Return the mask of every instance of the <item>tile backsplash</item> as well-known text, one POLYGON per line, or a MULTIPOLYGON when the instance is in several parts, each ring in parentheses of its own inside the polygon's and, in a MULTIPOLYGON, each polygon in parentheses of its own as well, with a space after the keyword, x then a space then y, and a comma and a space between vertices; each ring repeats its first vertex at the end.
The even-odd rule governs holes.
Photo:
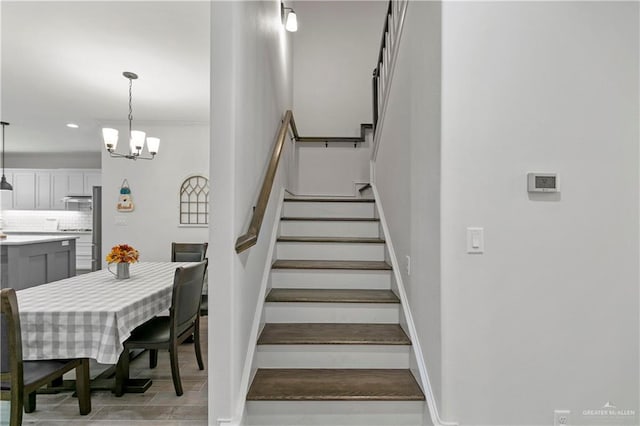
POLYGON ((92 212, 90 211, 34 210, 4 210, 2 213, 2 219, 0 226, 2 229, 16 231, 40 231, 45 230, 45 223, 47 219, 58 219, 58 230, 73 229, 91 229, 92 225, 92 212))

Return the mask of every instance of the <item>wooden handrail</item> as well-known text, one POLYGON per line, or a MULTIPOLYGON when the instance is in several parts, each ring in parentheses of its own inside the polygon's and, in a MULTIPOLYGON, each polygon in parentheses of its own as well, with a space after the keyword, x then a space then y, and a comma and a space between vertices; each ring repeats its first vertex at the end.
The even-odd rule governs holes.
POLYGON ((286 138, 289 126, 295 139, 299 138, 293 115, 291 110, 287 110, 281 124, 267 170, 262 185, 249 227, 246 233, 240 236, 237 240, 235 246, 236 252, 240 253, 256 244, 269 199, 279 162, 286 138))
POLYGON ((287 110, 281 123, 273 150, 257 201, 247 232, 236 239, 235 249, 237 253, 241 253, 256 244, 267 207, 270 195, 287 134, 287 130, 290 128, 294 139, 298 142, 329 142, 340 141, 357 143, 365 141, 365 131, 373 128, 372 124, 362 123, 360 128, 361 133, 360 137, 301 137, 298 132, 293 115, 292 110, 287 110))

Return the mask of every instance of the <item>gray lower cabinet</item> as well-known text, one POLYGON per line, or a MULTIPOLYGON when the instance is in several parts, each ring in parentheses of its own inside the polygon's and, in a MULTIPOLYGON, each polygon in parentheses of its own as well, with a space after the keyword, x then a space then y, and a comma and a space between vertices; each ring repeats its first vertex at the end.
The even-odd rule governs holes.
POLYGON ((76 243, 75 238, 51 241, 17 243, 5 244, 0 241, 1 283, 2 288, 10 287, 19 290, 58 280, 74 276, 76 272, 76 243))

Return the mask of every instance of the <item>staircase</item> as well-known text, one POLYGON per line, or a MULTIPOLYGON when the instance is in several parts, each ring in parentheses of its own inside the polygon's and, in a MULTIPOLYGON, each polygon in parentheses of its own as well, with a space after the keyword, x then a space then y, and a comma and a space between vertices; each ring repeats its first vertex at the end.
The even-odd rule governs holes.
POLYGON ((247 395, 247 425, 422 425, 425 396, 409 369, 411 342, 400 325, 401 312, 400 301, 392 289, 392 267, 386 262, 385 242, 382 238, 374 200, 354 198, 285 198, 276 250, 277 256, 271 271, 271 287, 266 296, 263 315, 265 325, 259 337, 254 365, 257 369, 247 395))

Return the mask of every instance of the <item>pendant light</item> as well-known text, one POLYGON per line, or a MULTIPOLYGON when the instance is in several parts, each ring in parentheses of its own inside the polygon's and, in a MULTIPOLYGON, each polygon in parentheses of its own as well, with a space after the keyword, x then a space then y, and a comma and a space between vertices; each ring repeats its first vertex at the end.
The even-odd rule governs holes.
POLYGON ((147 137, 145 132, 137 130, 132 130, 132 81, 138 78, 138 75, 132 72, 124 71, 123 76, 129 80, 129 113, 128 117, 129 127, 129 154, 122 154, 115 151, 118 141, 118 130, 111 128, 103 128, 102 133, 105 146, 111 157, 118 158, 125 158, 133 160, 141 159, 148 160, 153 160, 158 151, 160 142, 160 138, 151 137, 147 137), (152 157, 143 157, 141 154, 145 144, 145 136, 148 150, 152 157))
POLYGON ((2 176, 0 182, 0 190, 7 190, 12 191, 13 189, 12 185, 7 181, 5 174, 5 127, 10 123, 2 121, 0 123, 2 126, 2 176))
POLYGON ((285 29, 290 32, 296 32, 298 28, 297 16, 295 12, 292 8, 283 6, 285 5, 281 1, 281 17, 284 21, 285 29))

